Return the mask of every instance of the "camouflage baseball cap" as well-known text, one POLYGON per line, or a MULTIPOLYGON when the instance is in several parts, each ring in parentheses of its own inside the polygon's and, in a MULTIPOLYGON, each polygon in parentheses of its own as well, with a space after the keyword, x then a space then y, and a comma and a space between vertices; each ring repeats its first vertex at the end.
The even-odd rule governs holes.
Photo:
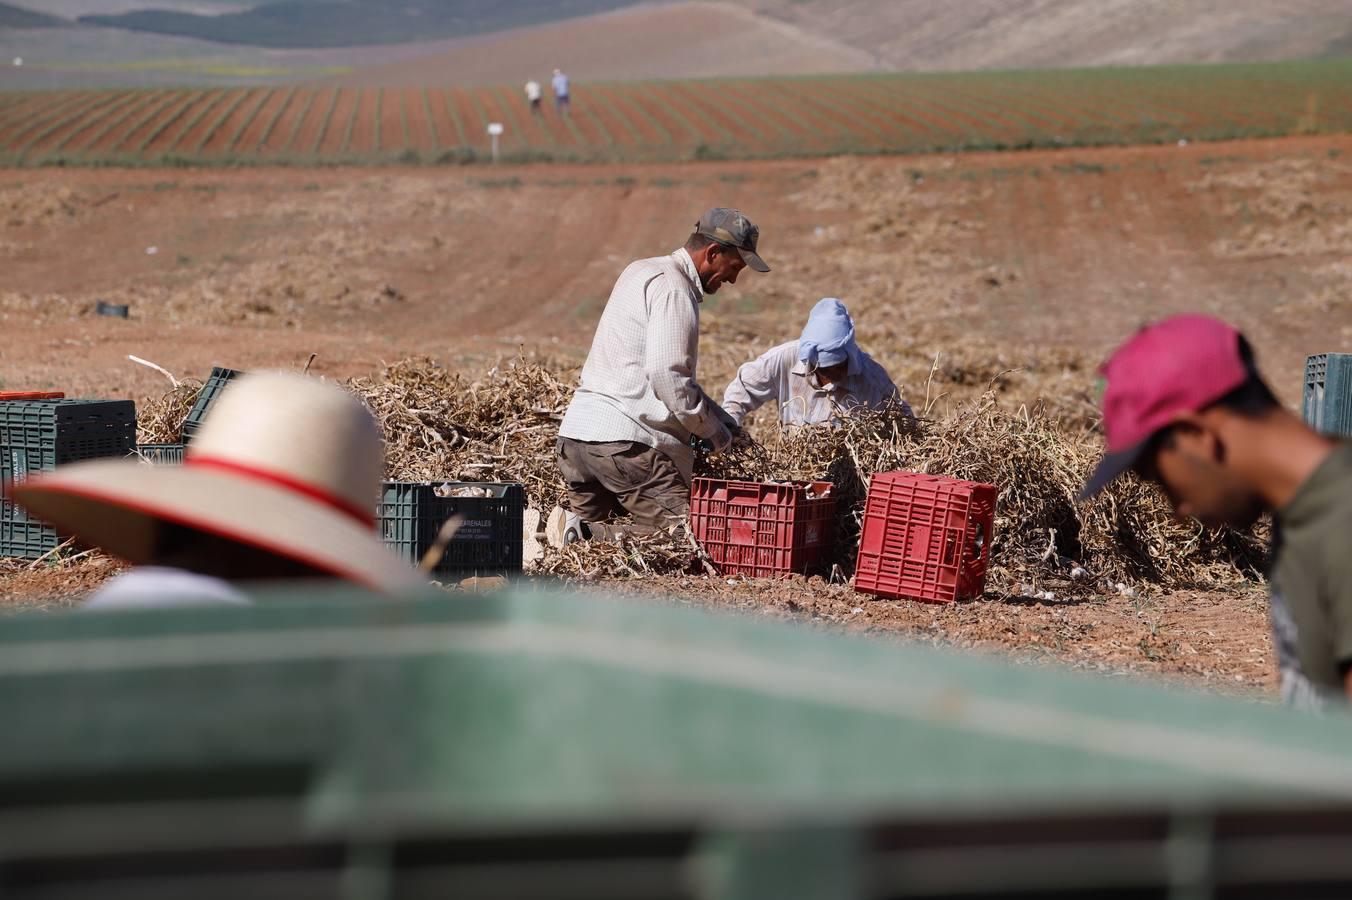
POLYGON ((696 233, 706 236, 721 244, 735 248, 749 267, 758 272, 769 272, 770 268, 758 254, 756 249, 759 236, 759 228, 738 210, 720 207, 711 209, 702 216, 695 227, 696 233))

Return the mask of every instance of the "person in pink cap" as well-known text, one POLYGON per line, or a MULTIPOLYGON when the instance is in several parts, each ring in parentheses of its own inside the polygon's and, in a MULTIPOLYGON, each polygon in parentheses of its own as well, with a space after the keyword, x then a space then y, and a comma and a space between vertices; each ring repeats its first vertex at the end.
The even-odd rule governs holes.
POLYGON ((1102 403, 1107 450, 1081 496, 1086 499, 1128 470, 1163 488, 1178 516, 1194 518, 1209 526, 1248 527, 1265 511, 1274 514, 1274 543, 1270 571, 1270 613, 1285 702, 1311 709, 1352 695, 1352 446, 1318 434, 1279 403, 1256 369, 1250 345, 1236 329, 1215 318, 1185 314, 1145 327, 1116 350, 1100 371, 1107 383, 1102 403))

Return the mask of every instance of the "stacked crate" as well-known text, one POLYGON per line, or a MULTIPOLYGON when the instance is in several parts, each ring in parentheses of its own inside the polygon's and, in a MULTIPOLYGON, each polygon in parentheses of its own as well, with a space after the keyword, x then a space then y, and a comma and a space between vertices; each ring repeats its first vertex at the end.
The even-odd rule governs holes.
POLYGON ((32 474, 50 471, 62 465, 92 459, 124 457, 136 447, 136 412, 134 403, 128 400, 108 401, 69 399, 0 400, 0 557, 37 558, 57 547, 64 539, 53 527, 28 517, 27 513, 13 501, 11 485, 21 483, 32 474))

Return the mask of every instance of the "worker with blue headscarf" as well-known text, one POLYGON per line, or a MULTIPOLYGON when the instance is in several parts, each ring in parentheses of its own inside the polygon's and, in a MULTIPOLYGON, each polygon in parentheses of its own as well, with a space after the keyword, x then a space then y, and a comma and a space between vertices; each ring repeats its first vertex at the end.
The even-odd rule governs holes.
POLYGON ((774 399, 778 404, 780 424, 787 426, 838 424, 841 418, 860 408, 881 409, 894 404, 909 418, 914 414, 902 398, 885 369, 856 345, 854 323, 841 300, 827 297, 815 305, 799 340, 778 345, 754 360, 743 364, 725 391, 722 407, 739 426, 751 411, 774 399))

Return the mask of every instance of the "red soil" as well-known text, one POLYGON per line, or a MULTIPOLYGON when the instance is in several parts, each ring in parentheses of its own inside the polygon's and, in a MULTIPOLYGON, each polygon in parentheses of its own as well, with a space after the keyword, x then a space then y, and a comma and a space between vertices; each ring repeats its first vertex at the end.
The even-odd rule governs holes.
POLYGON ((522 149, 528 145, 529 137, 523 130, 508 102, 504 100, 499 91, 485 88, 475 89, 475 97, 481 105, 489 122, 503 125, 504 131, 499 140, 501 150, 522 149))
POLYGON ((408 137, 412 148, 422 153, 426 153, 435 150, 438 144, 433 132, 433 124, 428 115, 428 105, 425 92, 421 89, 410 88, 392 92, 400 96, 408 126, 408 137))
POLYGON ((164 91, 154 93, 151 103, 139 109, 98 138, 90 137, 90 144, 82 149, 90 155, 108 154, 137 145, 133 141, 148 134, 155 121, 162 115, 171 114, 174 107, 188 100, 189 92, 164 91))
POLYGON ((671 99, 658 91, 656 86, 648 84, 636 84, 623 86, 639 107, 665 128, 676 146, 690 146, 703 141, 704 136, 695 119, 691 116, 671 105, 671 99))
POLYGON ((660 123, 646 114, 641 109, 628 90, 624 90, 622 86, 606 84, 591 86, 591 90, 610 101, 639 134, 640 142, 647 145, 661 144, 670 140, 670 136, 661 130, 660 123))
POLYGON ((381 140, 380 121, 385 114, 383 98, 380 94, 380 89, 361 89, 355 115, 355 126, 352 130, 348 144, 343 149, 344 154, 367 154, 381 149, 381 140), (377 109, 380 105, 379 116, 377 109))
POLYGON ((437 128, 440 143, 447 147, 467 146, 469 142, 467 130, 456 100, 451 91, 446 89, 429 89, 429 98, 437 128))
POLYGON ((20 117, 9 123, 0 127, 0 149, 17 149, 42 131, 47 125, 88 107, 95 103, 98 95, 91 92, 76 92, 71 94, 62 94, 51 97, 49 102, 32 108, 29 115, 20 117))
POLYGON ((237 152, 244 154, 259 152, 265 135, 270 137, 269 129, 276 130, 282 123, 283 119, 300 90, 293 88, 278 88, 269 92, 239 136, 233 149, 237 152))
MULTIPOLYGON (((332 106, 328 121, 324 124, 316 152, 322 156, 339 156, 346 150, 345 139, 348 133, 348 125, 353 119, 357 111, 358 91, 350 89, 338 89, 336 104, 332 106)), ((304 150, 309 146, 304 143, 298 142, 299 149, 304 150)))
POLYGON ((780 97, 770 92, 760 90, 758 86, 743 82, 731 82, 721 86, 724 94, 736 100, 742 105, 757 108, 763 123, 761 130, 775 135, 779 138, 811 146, 820 141, 820 134, 809 126, 782 103, 780 97))
POLYGON ((455 124, 451 117, 446 105, 446 97, 444 91, 437 89, 425 89, 423 96, 431 117, 430 127, 438 149, 458 146, 462 143, 455 124))
POLYGON ((782 105, 794 110, 814 129, 820 132, 829 144, 836 145, 858 133, 857 115, 854 111, 841 106, 835 98, 805 82, 787 82, 766 84, 762 92, 768 96, 780 100, 782 105))
POLYGON ((692 83, 672 83, 660 86, 657 90, 669 104, 679 104, 686 117, 700 129, 700 142, 708 144, 723 144, 734 143, 747 146, 759 143, 758 138, 733 116, 728 114, 717 101, 715 92, 709 85, 692 83))
MULTIPOLYGON (((259 113, 263 104, 284 91, 264 88, 255 88, 237 104, 229 114, 219 121, 215 128, 206 138, 201 151, 210 154, 224 155, 235 152, 237 145, 250 124, 263 118, 259 113)), ((251 152, 253 145, 245 145, 251 152)))
POLYGON ((529 105, 523 93, 501 88, 496 93, 501 102, 500 107, 505 106, 509 124, 518 130, 527 145, 535 147, 549 147, 555 143, 554 135, 548 130, 544 112, 538 115, 530 111, 529 105))
POLYGON ((617 107, 607 94, 585 87, 576 93, 575 101, 584 104, 595 116, 616 144, 630 147, 637 146, 640 142, 640 137, 636 126, 625 112, 617 107))
POLYGON ((571 97, 570 120, 581 136, 584 146, 595 148, 605 148, 614 144, 616 136, 607 129, 597 115, 595 110, 584 99, 580 99, 578 95, 579 88, 574 88, 571 97))
POLYGON ((175 153, 183 157, 195 156, 201 152, 206 141, 215 133, 220 122, 241 102, 247 97, 248 91, 240 89, 219 93, 213 98, 214 102, 210 106, 192 111, 185 117, 181 127, 175 126, 178 132, 178 140, 172 145, 175 153))
POLYGON ((281 119, 264 142, 262 149, 263 154, 275 154, 290 153, 298 155, 307 155, 317 152, 326 115, 337 94, 337 88, 328 90, 306 89, 299 91, 289 104, 281 119))
POLYGON ((81 111, 72 111, 64 121, 50 123, 44 127, 42 137, 32 141, 28 149, 28 155, 39 155, 59 148, 73 136, 91 126, 105 122, 128 107, 133 102, 134 94, 123 92, 107 92, 95 103, 81 111))
POLYGON ((473 102, 467 90, 462 88, 451 88, 446 91, 457 119, 464 131, 466 145, 480 149, 487 148, 486 123, 482 114, 473 102))
POLYGON ((409 147, 409 135, 406 131, 403 98, 403 91, 398 89, 382 89, 379 90, 380 121, 374 123, 378 136, 378 147, 384 153, 396 153, 409 147))
POLYGON ((100 133, 111 133, 111 130, 121 127, 163 99, 159 94, 146 92, 133 92, 127 101, 96 122, 87 122, 80 128, 68 135, 56 150, 65 153, 78 153, 100 133))
POLYGON ((174 101, 162 108, 127 134, 124 140, 115 147, 117 151, 127 153, 139 153, 151 138, 169 127, 172 122, 178 121, 186 110, 202 102, 208 102, 206 92, 200 90, 180 93, 174 101))
POLYGON ((218 91, 205 91, 190 104, 180 108, 176 115, 166 121, 158 134, 152 134, 141 151, 142 155, 153 157, 177 145, 179 139, 188 129, 196 126, 197 120, 203 119, 219 106, 225 95, 218 91))

